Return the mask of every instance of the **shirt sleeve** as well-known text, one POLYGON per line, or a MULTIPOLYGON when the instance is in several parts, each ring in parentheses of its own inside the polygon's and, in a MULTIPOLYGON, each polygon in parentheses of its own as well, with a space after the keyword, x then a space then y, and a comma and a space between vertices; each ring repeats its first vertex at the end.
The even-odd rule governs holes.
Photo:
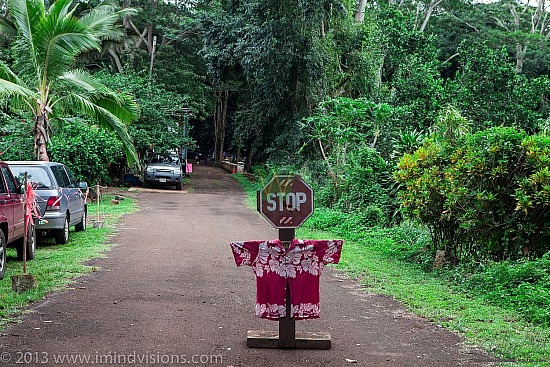
POLYGON ((297 243, 301 243, 301 246, 311 247, 317 256, 320 262, 324 264, 337 264, 340 258, 343 242, 343 240, 297 240, 297 243))
POLYGON ((230 243, 235 261, 237 266, 251 266, 257 257, 259 252, 259 248, 261 243, 266 241, 243 241, 241 242, 234 242, 230 243))
POLYGON ((343 242, 343 240, 330 240, 326 241, 326 245, 322 246, 324 253, 321 253, 319 257, 323 256, 322 257, 323 264, 337 264, 340 259, 343 242))

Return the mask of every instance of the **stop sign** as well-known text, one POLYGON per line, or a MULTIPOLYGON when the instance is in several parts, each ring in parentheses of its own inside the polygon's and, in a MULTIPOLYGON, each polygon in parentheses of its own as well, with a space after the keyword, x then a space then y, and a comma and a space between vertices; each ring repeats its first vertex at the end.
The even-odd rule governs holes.
POLYGON ((265 187, 257 193, 257 210, 276 228, 298 228, 313 212, 313 190, 302 179, 299 175, 293 176, 274 176, 265 187))

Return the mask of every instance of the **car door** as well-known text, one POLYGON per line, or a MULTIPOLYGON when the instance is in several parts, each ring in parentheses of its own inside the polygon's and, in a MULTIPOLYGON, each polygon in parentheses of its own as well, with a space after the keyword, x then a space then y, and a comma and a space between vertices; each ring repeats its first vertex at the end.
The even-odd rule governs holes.
POLYGON ((69 201, 69 206, 71 213, 71 223, 78 223, 81 219, 84 212, 84 197, 81 191, 78 186, 78 182, 75 177, 71 170, 68 167, 60 165, 59 168, 63 173, 67 180, 68 184, 66 188, 69 201))
POLYGON ((1 169, 7 185, 6 191, 8 191, 5 206, 10 208, 8 209, 12 215, 8 223, 9 228, 8 231, 8 241, 11 243, 12 239, 22 237, 24 233, 24 210, 22 194, 19 192, 18 185, 13 176, 10 170, 7 166, 3 166, 1 169))
POLYGON ((9 203, 10 198, 9 193, 7 186, 3 177, 3 172, 0 171, 0 214, 2 217, 1 222, 7 222, 8 230, 10 230, 10 227, 14 225, 9 223, 13 217, 13 207, 9 203))

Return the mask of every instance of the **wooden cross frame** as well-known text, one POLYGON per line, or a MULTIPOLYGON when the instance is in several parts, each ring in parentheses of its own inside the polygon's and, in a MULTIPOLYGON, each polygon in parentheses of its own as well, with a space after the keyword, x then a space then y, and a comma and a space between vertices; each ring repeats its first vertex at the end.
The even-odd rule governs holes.
MULTIPOLYGON (((269 348, 292 349, 331 349, 331 338, 329 333, 325 332, 306 332, 296 333, 295 319, 291 317, 290 292, 290 288, 287 281, 286 292, 286 318, 279 318, 279 331, 249 330, 247 334, 247 346, 253 348, 269 348)), ((288 229, 279 229, 279 238, 286 251, 295 236, 295 229, 288 229)))

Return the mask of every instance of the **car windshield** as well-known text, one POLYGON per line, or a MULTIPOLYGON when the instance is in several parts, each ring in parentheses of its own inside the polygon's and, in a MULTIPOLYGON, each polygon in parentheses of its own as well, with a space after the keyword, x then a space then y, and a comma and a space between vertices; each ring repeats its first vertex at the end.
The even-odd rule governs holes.
POLYGON ((53 186, 49 176, 45 168, 38 166, 26 166, 10 165, 10 168, 13 174, 20 182, 24 181, 25 172, 27 172, 27 176, 31 183, 38 188, 48 188, 53 186))
POLYGON ((156 163, 175 164, 179 164, 179 160, 177 156, 176 155, 164 154, 154 154, 152 158, 150 163, 156 163))

